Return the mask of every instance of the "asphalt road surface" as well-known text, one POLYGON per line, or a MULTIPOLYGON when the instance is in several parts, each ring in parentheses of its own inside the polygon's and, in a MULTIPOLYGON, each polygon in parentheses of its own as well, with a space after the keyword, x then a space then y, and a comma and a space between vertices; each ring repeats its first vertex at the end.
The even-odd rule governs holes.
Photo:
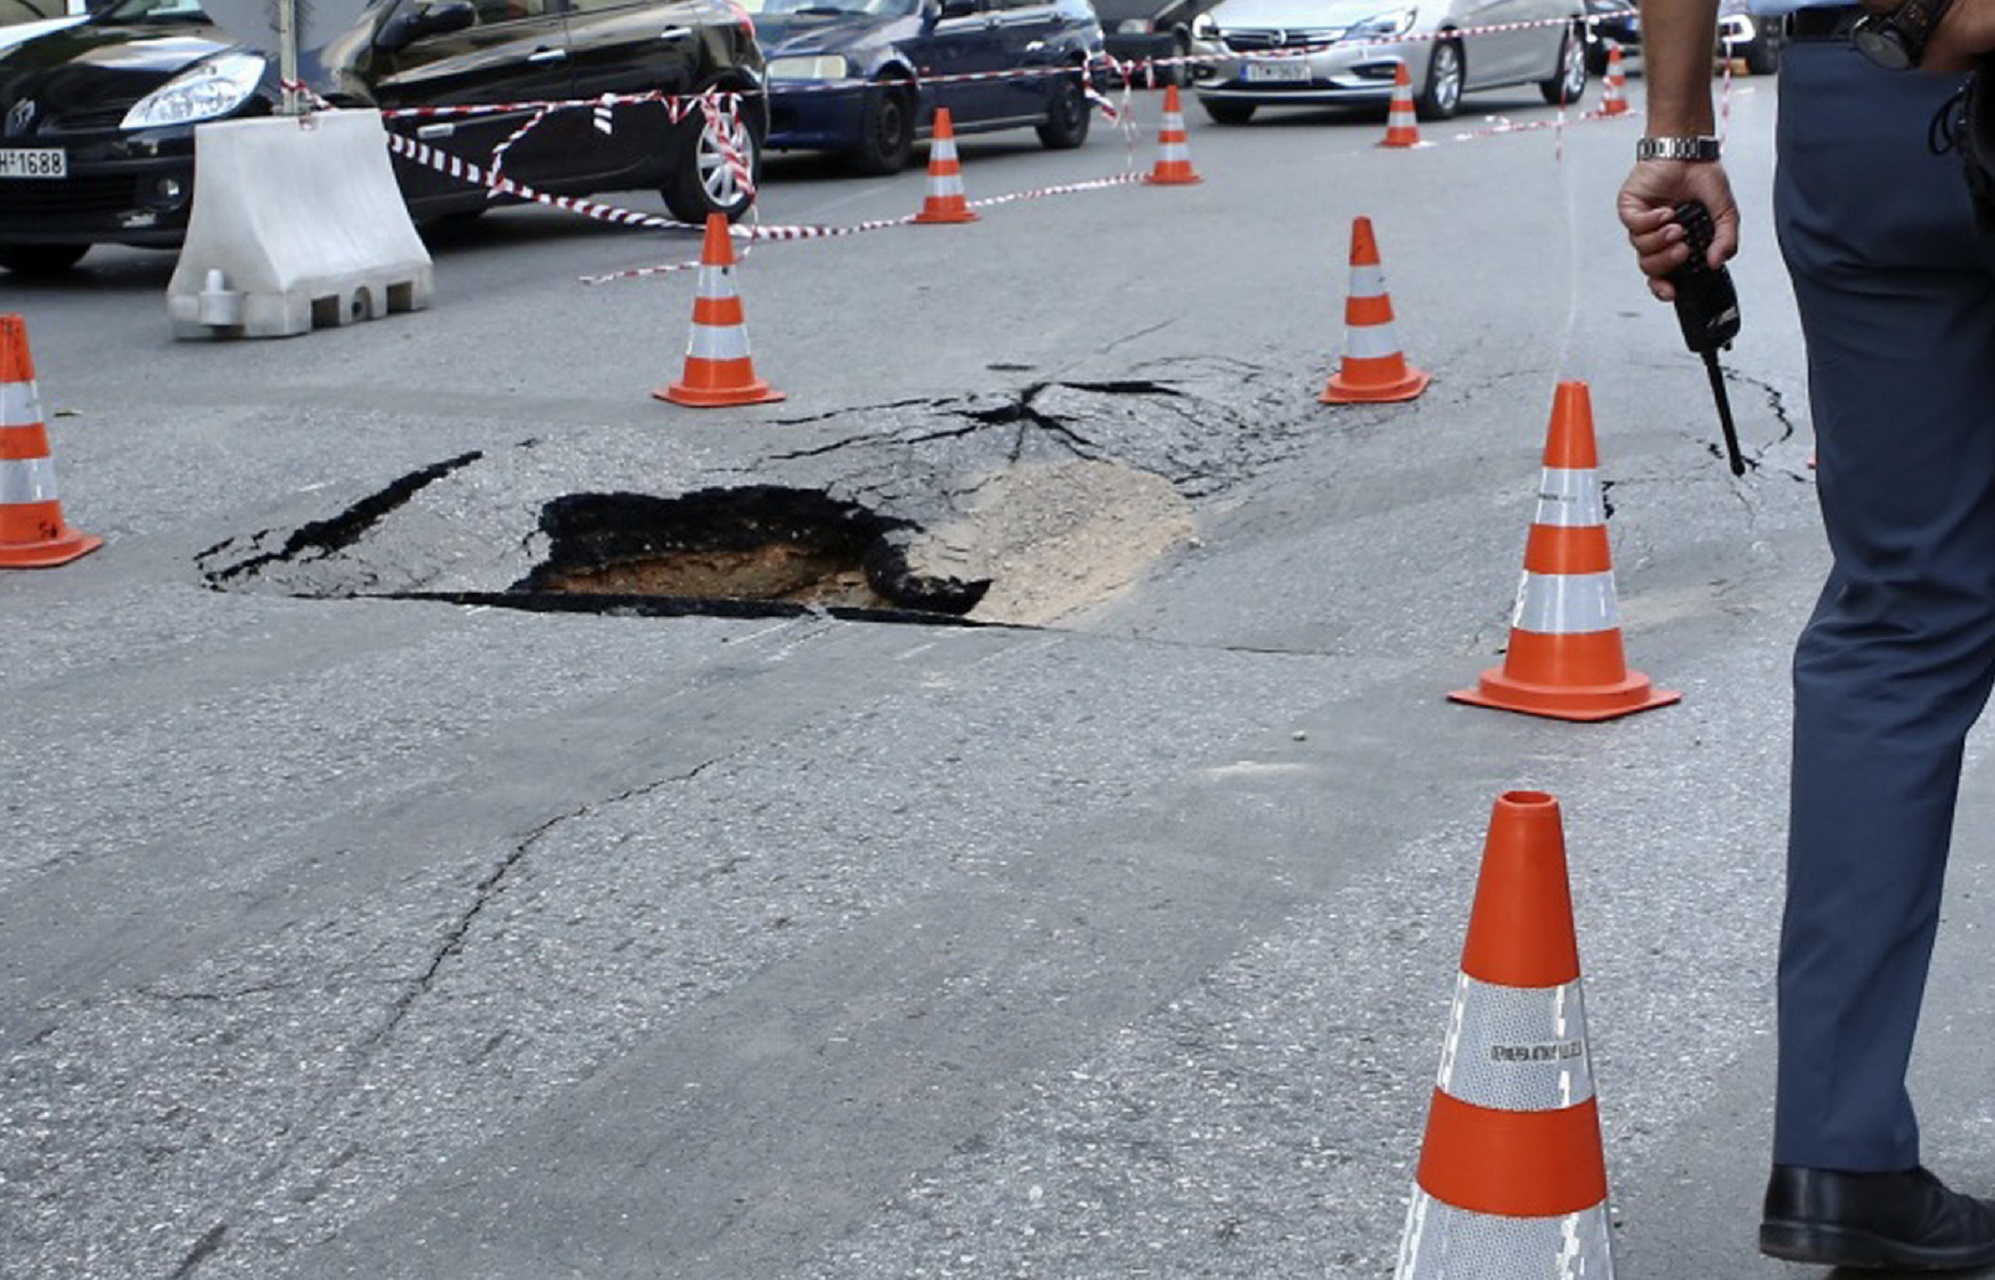
MULTIPOLYGON (((0 575, 6 733, 0 735, 0 1273, 25 1279, 136 1277, 1383 1277, 1393 1270, 1491 802, 1512 787, 1549 790, 1564 810, 1620 1276, 1635 1280, 1774 1274, 1752 1249, 1769 1122, 1771 974, 1784 804, 1787 649, 1823 572, 1797 332, 1765 216, 1773 85, 1731 85, 1728 153, 1748 214, 1741 341, 1724 360, 1750 470, 1728 475, 1703 374, 1637 276, 1610 207, 1641 117, 1558 119, 1532 92, 1479 97, 1417 149, 1380 149, 1381 117, 1275 114, 1231 130, 1189 113, 1196 187, 1122 185, 985 206, 982 221, 755 245, 735 271, 757 367, 785 402, 697 411, 651 398, 681 372, 695 280, 690 271, 583 282, 694 257, 696 239, 511 208, 436 252, 433 308, 282 341, 189 344, 168 336, 165 257, 106 248, 54 285, 0 279, 0 308, 26 316, 66 517, 107 545, 63 569, 0 575), (1444 698, 1501 660, 1555 387, 1590 387, 1628 656, 1682 704, 1591 727, 1463 707, 1444 698), (1332 408, 1315 399, 1342 352, 1350 226, 1374 220, 1403 352, 1435 381, 1410 404, 1332 408), (735 540, 559 599, 548 575, 685 516, 735 540), (829 587, 799 606, 683 603, 816 556, 829 587), (867 591, 869 559, 926 586, 985 592, 961 622, 867 591)), ((1992 925, 1982 842, 1959 857, 1918 1073, 1932 1165, 1968 1185, 1995 1186, 1977 942, 1992 925)), ((1029 134, 962 142, 972 201, 1148 169, 1160 101, 1143 94, 1130 139, 1102 126, 1079 152, 1043 153, 1029 134)), ((860 182, 811 157, 779 157, 765 174, 764 224, 844 227, 918 208, 926 175, 860 182)), ((1961 822, 1985 832, 1995 793, 1976 752, 1961 822)))

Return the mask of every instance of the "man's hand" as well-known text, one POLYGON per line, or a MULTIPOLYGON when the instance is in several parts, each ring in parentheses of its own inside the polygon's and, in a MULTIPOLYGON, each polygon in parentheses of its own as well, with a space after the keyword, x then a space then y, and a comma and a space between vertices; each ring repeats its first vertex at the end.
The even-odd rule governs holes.
MULTIPOLYGON (((1714 233, 1707 261, 1715 269, 1737 252, 1739 215, 1726 174, 1720 163, 1667 160, 1638 160, 1620 189, 1616 209, 1636 253, 1640 269, 1649 277, 1650 292, 1660 300, 1671 301, 1676 290, 1666 277, 1689 258, 1690 250, 1684 243, 1684 229, 1674 221, 1674 207, 1688 199, 1701 200, 1713 217, 1714 233)), ((1975 0, 1994 10, 1995 0, 1975 0)))
POLYGON ((1954 0, 1933 32, 1921 59, 1920 68, 1930 73, 1957 74, 1970 70, 1978 54, 1995 50, 1995 0, 1954 0))

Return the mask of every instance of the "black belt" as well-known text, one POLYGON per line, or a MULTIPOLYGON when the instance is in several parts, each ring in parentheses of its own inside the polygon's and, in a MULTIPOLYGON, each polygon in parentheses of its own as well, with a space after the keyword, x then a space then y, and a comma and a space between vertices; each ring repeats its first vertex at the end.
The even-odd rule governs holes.
POLYGON ((1839 5, 1835 6, 1803 8, 1788 14, 1785 20, 1785 34, 1789 40, 1838 40, 1847 39, 1852 29, 1865 11, 1860 5, 1839 5))

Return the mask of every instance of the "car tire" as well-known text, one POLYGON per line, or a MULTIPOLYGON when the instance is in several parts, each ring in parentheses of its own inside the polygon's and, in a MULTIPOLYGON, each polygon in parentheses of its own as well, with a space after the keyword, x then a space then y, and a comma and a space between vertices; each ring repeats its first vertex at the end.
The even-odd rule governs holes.
POLYGON ((1423 121, 1437 121, 1451 119, 1458 110, 1465 80, 1465 66, 1462 47, 1458 40, 1436 41, 1429 58, 1425 81, 1415 103, 1417 118, 1423 121))
POLYGON ((0 245, 0 268, 17 275, 28 277, 45 277, 59 275, 76 265, 89 250, 90 245, 0 245))
POLYGON ((1757 76, 1768 76, 1778 73, 1780 61, 1780 48, 1776 42, 1763 37, 1747 45, 1744 52, 1744 60, 1748 73, 1757 76))
POLYGON ((1201 105, 1209 117, 1216 123, 1223 125, 1244 125, 1250 122, 1256 111, 1256 104, 1221 99, 1201 98, 1201 105))
POLYGON ((1038 138, 1046 148, 1055 150, 1074 149, 1083 145, 1088 135, 1092 116, 1092 110, 1079 77, 1063 75, 1055 78, 1049 93, 1049 107, 1046 121, 1037 127, 1038 138))
POLYGON ((1553 77, 1540 83, 1539 88, 1546 102, 1554 106, 1570 106, 1578 103, 1584 94, 1588 78, 1583 35, 1576 29, 1568 29, 1560 47, 1558 71, 1553 77))
POLYGON ((698 110, 687 124, 689 137, 679 151, 674 170, 660 192, 668 210, 676 221, 702 225, 710 214, 720 213, 732 222, 744 214, 753 202, 753 185, 760 181, 762 133, 751 116, 738 113, 720 122, 698 110), (746 164, 749 181, 745 186, 726 162, 719 128, 733 124, 733 142, 746 164))
POLYGON ((904 81, 890 80, 869 85, 861 117, 861 137, 859 145, 850 152, 851 165, 859 173, 876 177, 901 172, 910 161, 914 139, 914 111, 912 90, 904 81))
POLYGON ((1191 88, 1193 81, 1192 45, 1188 33, 1179 30, 1174 36, 1174 56, 1179 59, 1171 69, 1170 74, 1160 80, 1161 85, 1174 85, 1181 89, 1191 88))

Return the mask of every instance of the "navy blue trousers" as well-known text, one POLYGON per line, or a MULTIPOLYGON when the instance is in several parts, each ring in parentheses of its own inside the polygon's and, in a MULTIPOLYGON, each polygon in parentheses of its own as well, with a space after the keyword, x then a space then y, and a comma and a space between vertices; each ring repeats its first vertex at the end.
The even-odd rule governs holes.
POLYGON ((1793 658, 1794 724, 1787 895, 1779 962, 1779 1056, 1774 1161, 1858 1171, 1906 1168, 1920 1161, 1917 1126, 1905 1079, 1936 932, 1966 734, 1983 709, 1995 676, 1995 235, 1976 234, 1957 154, 1931 154, 1928 125, 1959 81, 1876 68, 1844 42, 1790 43, 1782 61, 1774 202, 1779 242, 1793 281, 1806 343, 1821 512, 1834 565, 1793 658))

